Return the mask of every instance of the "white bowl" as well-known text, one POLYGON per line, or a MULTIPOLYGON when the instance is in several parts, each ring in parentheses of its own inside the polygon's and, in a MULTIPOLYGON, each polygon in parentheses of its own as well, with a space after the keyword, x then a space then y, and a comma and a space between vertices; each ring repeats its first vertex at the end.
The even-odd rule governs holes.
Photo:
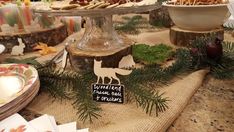
POLYGON ((213 29, 218 28, 225 23, 225 21, 229 18, 230 14, 230 13, 227 7, 227 4, 207 5, 172 5, 164 3, 163 5, 167 7, 168 8, 169 14, 172 20, 175 24, 177 26, 182 29, 196 31, 208 31, 213 29))

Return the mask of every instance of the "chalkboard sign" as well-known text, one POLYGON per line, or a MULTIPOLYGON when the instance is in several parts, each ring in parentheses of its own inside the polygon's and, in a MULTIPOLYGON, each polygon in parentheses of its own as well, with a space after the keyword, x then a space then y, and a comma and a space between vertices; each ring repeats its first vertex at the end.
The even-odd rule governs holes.
POLYGON ((98 102, 106 102, 119 103, 123 103, 124 101, 124 87, 123 85, 111 84, 92 84, 93 100, 97 101, 98 102))

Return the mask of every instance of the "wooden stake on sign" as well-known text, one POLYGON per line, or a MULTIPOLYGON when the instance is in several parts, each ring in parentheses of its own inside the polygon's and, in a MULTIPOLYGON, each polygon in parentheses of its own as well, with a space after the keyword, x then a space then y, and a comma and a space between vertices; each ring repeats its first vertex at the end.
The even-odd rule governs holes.
POLYGON ((67 64, 67 60, 68 56, 67 58, 68 53, 66 49, 64 49, 62 60, 62 68, 65 69, 67 64))

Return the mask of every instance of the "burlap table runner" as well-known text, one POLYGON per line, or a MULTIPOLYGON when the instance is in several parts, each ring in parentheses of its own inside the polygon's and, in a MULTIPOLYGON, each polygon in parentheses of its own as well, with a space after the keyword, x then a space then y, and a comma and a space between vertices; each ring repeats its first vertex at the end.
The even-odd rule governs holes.
POLYGON ((59 100, 55 100, 44 93, 41 94, 37 97, 34 100, 27 108, 27 109, 43 114, 49 114, 55 116, 56 120, 61 123, 65 123, 73 121, 77 121, 78 128, 90 128, 90 132, 161 132, 165 131, 178 116, 182 111, 190 99, 199 87, 200 87, 205 76, 209 72, 206 70, 201 70, 193 73, 175 82, 170 85, 163 88, 160 88, 162 92, 165 92, 165 96, 172 100, 168 104, 169 108, 166 112, 160 113, 158 117, 154 115, 150 116, 146 114, 141 108, 137 108, 135 104, 123 104, 125 105, 117 104, 101 104, 101 108, 104 110, 101 113, 102 117, 97 120, 94 120, 94 124, 80 122, 76 113, 76 109, 71 105, 73 101, 65 100, 61 101, 59 100))

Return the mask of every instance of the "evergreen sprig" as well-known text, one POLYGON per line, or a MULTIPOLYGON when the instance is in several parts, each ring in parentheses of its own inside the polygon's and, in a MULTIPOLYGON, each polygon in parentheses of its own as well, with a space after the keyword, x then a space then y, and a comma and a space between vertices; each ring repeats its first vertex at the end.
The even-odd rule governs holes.
POLYGON ((30 57, 28 58, 22 59, 10 58, 6 58, 4 61, 4 63, 12 63, 25 64, 34 65, 35 67, 35 65, 39 66, 41 64, 37 61, 36 60, 37 57, 30 57))
POLYGON ((151 114, 154 109, 156 114, 158 116, 158 112, 162 112, 166 110, 168 108, 166 103, 170 100, 167 98, 163 97, 164 94, 154 89, 147 87, 148 82, 149 83, 156 82, 160 83, 165 84, 171 79, 172 79, 173 75, 178 74, 190 69, 191 65, 191 58, 190 53, 188 50, 184 49, 178 49, 176 52, 175 58, 177 58, 176 62, 173 65, 163 69, 156 65, 148 65, 141 69, 136 69, 127 77, 121 77, 123 81, 122 83, 124 84, 126 88, 126 94, 128 103, 129 102, 135 101, 139 107, 143 108, 143 109, 146 113, 151 114))
POLYGON ((208 42, 210 42, 215 39, 215 35, 211 35, 211 37, 206 37, 206 36, 195 39, 192 44, 190 49, 192 57, 192 68, 197 69, 203 68, 206 67, 210 67, 210 74, 219 79, 229 79, 234 78, 234 43, 232 42, 224 42, 222 43, 223 49, 223 55, 219 61, 215 60, 212 59, 207 56, 206 46, 208 42))
POLYGON ((232 42, 223 42, 223 50, 224 54, 222 58, 220 63, 216 63, 211 66, 211 74, 215 77, 219 79, 230 79, 234 78, 234 43, 232 42))
MULTIPOLYGON (((174 74, 178 73, 183 70, 188 69, 188 54, 189 53, 182 49, 176 51, 176 56, 178 60, 171 66, 165 69, 163 69, 156 65, 151 65, 141 69, 136 69, 128 76, 122 77, 123 83, 126 87, 127 101, 135 101, 137 105, 143 109, 146 113, 151 114, 154 110, 157 116, 159 112, 163 112, 168 108, 167 106, 168 98, 163 97, 163 93, 151 88, 147 88, 145 84, 152 82, 159 82, 166 83, 166 81, 170 80, 174 74)), ((90 120, 88 121, 93 122, 93 118, 97 118, 101 116, 100 113, 101 109, 98 104, 99 103, 94 102, 92 98, 92 94, 90 88, 91 83, 95 82, 96 77, 91 71, 83 72, 83 73, 60 71, 55 69, 53 66, 48 65, 44 68, 38 68, 39 75, 41 80, 41 83, 44 89, 51 93, 54 97, 69 98, 73 97, 75 100, 73 104, 77 108, 79 117, 82 121, 90 120), (67 94, 67 90, 71 90, 76 95, 72 96, 67 94)))
POLYGON ((93 118, 97 118, 102 116, 98 113, 102 110, 101 109, 99 106, 99 104, 94 101, 93 101, 92 97, 92 93, 90 89, 91 84, 95 81, 94 78, 95 78, 92 72, 85 72, 87 73, 83 73, 83 75, 78 78, 77 77, 73 83, 74 86, 77 86, 73 88, 76 93, 75 102, 73 103, 77 108, 78 109, 77 114, 78 114, 80 119, 83 121, 90 120, 88 121, 92 123, 93 119, 93 118))
POLYGON ((136 15, 132 17, 127 17, 125 16, 121 18, 126 21, 122 22, 118 22, 115 24, 115 28, 117 31, 126 33, 131 34, 139 34, 140 32, 139 28, 140 29, 145 28, 148 23, 147 19, 146 19, 143 17, 139 15, 136 15))
POLYGON ((41 86, 42 86, 41 89, 43 91, 48 91, 53 97, 62 99, 67 98, 67 99, 71 98, 69 92, 73 87, 73 79, 76 78, 77 75, 73 72, 64 71, 59 69, 57 69, 52 65, 48 65, 44 67, 39 67, 37 68, 40 80, 41 86))
POLYGON ((83 121, 89 120, 89 122, 93 122, 93 118, 97 118, 100 117, 99 113, 98 113, 101 109, 97 103, 92 100, 92 94, 90 88, 92 82, 94 82, 94 76, 90 72, 86 73, 80 73, 73 71, 66 71, 58 69, 52 65, 54 64, 52 62, 41 67, 37 67, 40 79, 41 85, 42 86, 40 90, 43 91, 49 92, 53 97, 61 99, 74 99, 76 100, 72 103, 77 109, 77 114, 79 115, 79 119, 83 121))
MULTIPOLYGON (((161 68, 158 64, 151 65, 147 65, 143 68, 139 69, 134 69, 132 73, 128 76, 121 76, 122 84, 124 84, 126 88, 126 96, 127 102, 136 102, 137 106, 141 107, 146 113, 150 115, 155 112, 157 116, 159 112, 163 112, 168 108, 167 104, 169 100, 167 97, 164 97, 164 93, 161 93, 153 87, 150 87, 148 84, 153 82, 158 83, 167 84, 168 81, 173 78, 174 75, 181 73, 190 68, 191 64, 191 59, 190 52, 185 49, 177 49, 175 53, 176 62, 172 65, 166 68, 161 68)), ((55 68, 53 64, 50 62, 44 65, 36 66, 38 71, 41 84, 41 91, 47 91, 54 97, 62 99, 75 99, 73 104, 77 109, 77 113, 80 120, 84 121, 88 120, 88 121, 92 122, 94 118, 97 118, 101 116, 100 114, 101 108, 97 102, 93 101, 92 97, 92 93, 90 89, 91 83, 95 82, 96 78, 92 71, 81 72, 67 71, 60 70, 55 68)))
POLYGON ((223 42, 222 46, 223 44, 223 48, 224 56, 226 56, 230 58, 234 58, 234 42, 223 42))

